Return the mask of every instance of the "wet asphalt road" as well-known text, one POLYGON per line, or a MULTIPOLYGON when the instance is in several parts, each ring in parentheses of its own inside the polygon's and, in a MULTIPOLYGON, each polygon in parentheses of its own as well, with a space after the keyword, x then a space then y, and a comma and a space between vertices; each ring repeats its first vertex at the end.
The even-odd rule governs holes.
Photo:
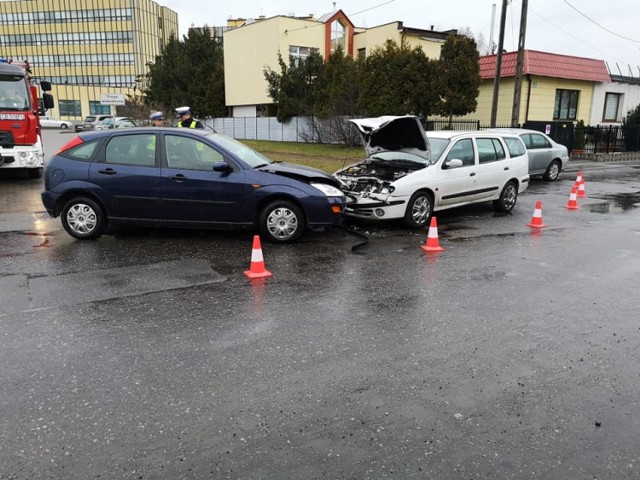
MULTIPOLYGON (((564 208, 576 174, 574 165, 554 184, 534 180, 510 215, 495 215, 489 204, 438 213, 439 237, 445 252, 425 255, 420 248, 427 235, 394 226, 355 226, 370 237, 369 247, 351 252, 358 240, 339 231, 311 232, 294 246, 263 245, 264 260, 273 278, 251 283, 243 274, 250 262, 252 233, 166 230, 118 230, 93 242, 76 242, 63 231, 58 219, 47 219, 39 200, 41 181, 17 176, 0 176, 0 478, 247 479, 637 479, 640 475, 640 332, 638 290, 640 271, 640 183, 638 165, 583 164, 587 195, 576 212, 564 208), (527 226, 537 200, 542 200, 545 230, 533 235, 527 226)), ((50 131, 45 146, 61 140, 50 131)))

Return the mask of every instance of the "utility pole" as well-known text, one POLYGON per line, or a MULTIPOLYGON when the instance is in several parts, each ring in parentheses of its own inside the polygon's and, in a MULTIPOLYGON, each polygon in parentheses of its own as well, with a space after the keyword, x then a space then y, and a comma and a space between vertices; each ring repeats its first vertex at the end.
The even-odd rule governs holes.
POLYGON ((492 106, 490 127, 495 127, 496 125, 499 89, 502 60, 502 55, 504 43, 505 25, 508 0, 503 0, 501 12, 499 36, 497 57, 496 60, 496 68, 494 80, 494 84, 492 106))
POLYGON ((519 123, 519 118, 521 98, 523 62, 524 56, 527 16, 528 0, 522 0, 521 20, 520 25, 519 39, 517 57, 516 73, 514 91, 513 103, 512 110, 511 127, 517 127, 519 123))

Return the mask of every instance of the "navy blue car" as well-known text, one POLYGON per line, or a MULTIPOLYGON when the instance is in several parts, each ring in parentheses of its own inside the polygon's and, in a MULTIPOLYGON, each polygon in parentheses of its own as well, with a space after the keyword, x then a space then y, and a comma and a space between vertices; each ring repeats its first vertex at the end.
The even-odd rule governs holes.
POLYGON ((51 217, 60 216, 64 229, 76 239, 95 239, 101 235, 108 224, 118 225, 212 228, 245 227, 257 229, 266 240, 277 243, 292 242, 299 238, 307 227, 327 227, 341 222, 345 199, 335 179, 321 171, 307 167, 271 161, 263 155, 235 140, 217 133, 191 129, 153 128, 120 129, 80 134, 61 148, 46 166, 42 202, 51 217))

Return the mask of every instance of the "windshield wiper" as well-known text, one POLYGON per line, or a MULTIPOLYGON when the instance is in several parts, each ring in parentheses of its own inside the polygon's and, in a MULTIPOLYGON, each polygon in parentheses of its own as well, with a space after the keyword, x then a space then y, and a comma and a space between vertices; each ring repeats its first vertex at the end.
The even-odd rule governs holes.
POLYGON ((260 164, 253 167, 253 169, 261 168, 270 165, 267 163, 262 163, 264 164, 260 164))

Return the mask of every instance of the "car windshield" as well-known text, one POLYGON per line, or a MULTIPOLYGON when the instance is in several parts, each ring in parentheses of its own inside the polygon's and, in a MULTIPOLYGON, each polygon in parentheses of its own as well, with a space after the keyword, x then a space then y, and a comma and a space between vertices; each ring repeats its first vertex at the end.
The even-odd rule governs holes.
POLYGON ((429 137, 429 142, 431 149, 431 153, 432 163, 435 163, 440 157, 451 141, 449 139, 429 137))
POLYGON ((30 110, 30 93, 27 88, 25 80, 23 76, 15 75, 2 75, 0 78, 0 110, 9 111, 26 111, 30 110))
POLYGON ((418 163, 424 165, 431 164, 426 159, 418 155, 406 152, 392 151, 385 151, 373 154, 370 158, 389 162, 407 162, 418 163))
POLYGON ((246 163, 251 167, 254 168, 274 163, 269 158, 254 150, 242 143, 229 137, 219 134, 209 133, 208 136, 210 136, 214 142, 246 163))

